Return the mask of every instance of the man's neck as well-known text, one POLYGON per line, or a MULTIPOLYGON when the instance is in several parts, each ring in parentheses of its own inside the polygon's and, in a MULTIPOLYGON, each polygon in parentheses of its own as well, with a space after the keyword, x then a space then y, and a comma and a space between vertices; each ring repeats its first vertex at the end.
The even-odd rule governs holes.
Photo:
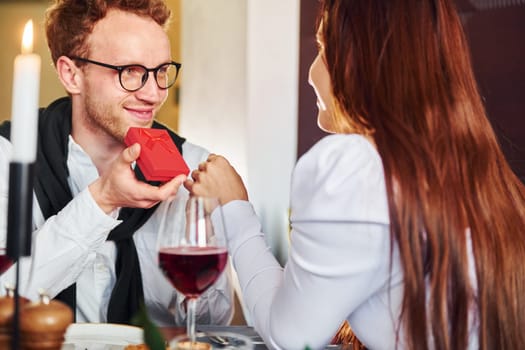
POLYGON ((124 144, 116 140, 112 137, 102 132, 95 133, 93 132, 73 117, 72 124, 72 130, 71 135, 76 143, 81 146, 91 159, 93 163, 96 167, 100 175, 104 174, 112 163, 125 148, 124 144))

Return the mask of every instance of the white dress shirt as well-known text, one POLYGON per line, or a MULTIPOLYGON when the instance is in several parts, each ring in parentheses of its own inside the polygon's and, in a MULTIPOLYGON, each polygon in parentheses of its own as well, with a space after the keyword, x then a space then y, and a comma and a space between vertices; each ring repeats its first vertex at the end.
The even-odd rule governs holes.
MULTIPOLYGON (((283 270, 268 248, 257 217, 250 203, 243 201, 234 201, 223 206, 229 250, 238 275, 245 302, 256 329, 270 347, 289 350, 309 348, 321 349, 330 342, 344 319, 348 320, 357 337, 370 349, 395 349, 396 333, 403 292, 403 276, 398 249, 394 246, 391 266, 389 216, 382 161, 374 146, 364 137, 357 135, 332 135, 324 138, 299 160, 293 174, 291 192, 291 242, 288 262, 283 270)), ((478 345, 474 331, 469 346, 474 349, 478 345)), ((397 348, 404 348, 402 340, 397 348)))
MULTIPOLYGON (((20 293, 33 300, 37 298, 39 288, 43 288, 51 298, 73 283, 76 283, 77 299, 76 322, 106 322, 109 299, 116 280, 115 268, 116 248, 114 242, 106 240, 108 233, 122 221, 117 220, 118 212, 107 215, 100 209, 92 197, 87 186, 99 177, 98 172, 88 155, 70 137, 67 163, 70 174, 68 181, 74 198, 57 214, 45 220, 34 196, 33 220, 36 228, 33 234, 31 257, 20 259, 20 293)), ((146 305, 150 318, 159 325, 185 324, 185 311, 181 304, 184 299, 172 286, 163 275, 157 264, 156 240, 160 214, 165 203, 161 203, 159 207, 152 216, 133 236, 139 258, 146 305)), ((200 297, 197 308, 197 323, 226 324, 231 320, 233 309, 233 290, 225 272, 219 279, 216 284, 200 297)), ((5 244, 6 238, 8 190, 8 178, 11 144, 0 136, 0 230, 0 244, 5 244)), ((207 158, 208 153, 205 149, 185 141, 183 145, 183 156, 190 169, 195 169, 199 163, 207 158)), ((14 267, 0 277, 2 283, 14 283, 14 267)), ((178 195, 187 195, 182 185, 178 195)))

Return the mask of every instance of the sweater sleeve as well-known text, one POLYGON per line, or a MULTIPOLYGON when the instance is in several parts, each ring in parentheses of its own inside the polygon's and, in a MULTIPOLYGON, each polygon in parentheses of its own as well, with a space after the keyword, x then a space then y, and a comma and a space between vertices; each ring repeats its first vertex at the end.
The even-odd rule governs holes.
POLYGON ((286 349, 321 348, 329 342, 343 320, 347 318, 373 295, 387 284, 390 242, 389 238, 387 201, 381 160, 372 145, 363 137, 355 135, 334 135, 323 139, 299 160, 293 175, 291 196, 292 224, 290 253, 286 267, 282 269, 269 250, 254 211, 249 203, 238 201, 225 205, 226 226, 230 252, 237 270, 243 294, 257 330, 271 348, 286 349))

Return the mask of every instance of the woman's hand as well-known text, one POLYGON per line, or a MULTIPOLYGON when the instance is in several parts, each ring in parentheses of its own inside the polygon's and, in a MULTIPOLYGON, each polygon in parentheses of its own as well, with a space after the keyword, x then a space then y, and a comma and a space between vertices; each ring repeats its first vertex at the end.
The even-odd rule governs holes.
POLYGON ((225 158, 221 156, 210 154, 207 161, 199 164, 198 168, 191 173, 191 180, 189 177, 184 183, 184 185, 192 195, 211 197, 217 197, 222 205, 234 200, 248 200, 247 192, 243 182, 240 176, 225 158))

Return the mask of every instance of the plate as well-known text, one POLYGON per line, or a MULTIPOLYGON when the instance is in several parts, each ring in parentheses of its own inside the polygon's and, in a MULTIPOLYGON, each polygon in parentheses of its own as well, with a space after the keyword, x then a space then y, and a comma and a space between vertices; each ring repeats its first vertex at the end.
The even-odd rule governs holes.
POLYGON ((65 335, 65 339, 62 350, 123 350, 127 345, 134 344, 139 344, 143 343, 143 330, 137 327, 125 325, 97 323, 77 323, 69 325, 65 335))

